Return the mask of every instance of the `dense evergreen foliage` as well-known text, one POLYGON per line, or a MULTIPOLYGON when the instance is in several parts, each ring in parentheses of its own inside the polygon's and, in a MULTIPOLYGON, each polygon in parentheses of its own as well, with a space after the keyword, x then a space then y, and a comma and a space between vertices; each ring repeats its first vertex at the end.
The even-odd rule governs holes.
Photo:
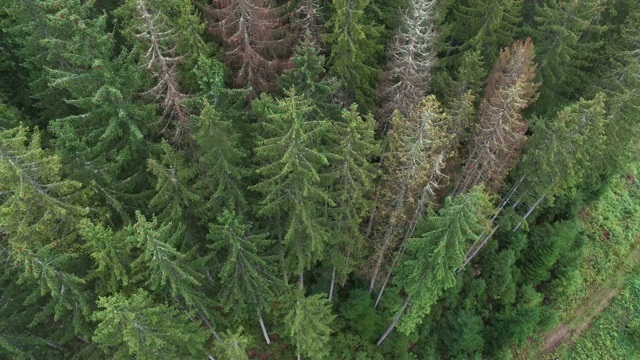
MULTIPOLYGON (((568 305, 615 266, 597 259, 605 252, 601 240, 621 252, 611 259, 623 260, 640 229, 629 224, 640 212, 634 190, 635 183, 640 111, 640 4, 635 0, 331 0, 96 0, 0 0, 0 358, 40 359, 510 359, 532 338, 556 325, 568 305)), ((638 284, 633 281, 615 308, 637 312, 638 284)), ((636 316, 624 322, 627 348, 637 342, 639 327, 636 316)), ((574 355, 578 359, 586 351, 583 344, 574 355)))

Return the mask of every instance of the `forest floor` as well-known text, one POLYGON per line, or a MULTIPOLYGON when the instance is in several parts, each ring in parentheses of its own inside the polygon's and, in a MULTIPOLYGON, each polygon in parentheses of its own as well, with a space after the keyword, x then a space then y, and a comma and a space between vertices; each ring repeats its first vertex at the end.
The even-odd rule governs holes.
MULTIPOLYGON (((584 297, 576 311, 571 317, 548 332, 543 336, 544 344, 540 352, 544 354, 552 354, 557 347, 568 341, 570 345, 578 338, 583 331, 587 329, 592 322, 600 313, 606 309, 610 301, 617 295, 624 285, 624 281, 626 273, 623 266, 618 273, 608 282, 599 287, 597 290, 590 291, 589 295, 584 297)), ((640 263, 640 249, 636 248, 629 257, 627 264, 634 267, 640 263)))

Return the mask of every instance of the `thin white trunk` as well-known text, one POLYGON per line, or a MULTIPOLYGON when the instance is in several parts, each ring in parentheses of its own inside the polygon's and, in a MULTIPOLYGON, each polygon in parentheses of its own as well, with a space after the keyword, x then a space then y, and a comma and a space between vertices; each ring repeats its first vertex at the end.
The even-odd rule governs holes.
POLYGON ((511 189, 503 199, 499 205, 495 214, 490 218, 491 222, 493 222, 494 221, 513 195, 515 193, 522 182, 526 176, 522 176, 511 189))
POLYGON ((397 324, 402 314, 403 314, 407 307, 411 296, 407 296, 401 310, 396 316, 390 325, 382 335, 376 344, 376 347, 380 346, 382 343, 386 338, 393 330, 397 324))
POLYGON ((200 318, 210 330, 214 336, 216 340, 220 341, 221 340, 220 337, 215 330, 212 325, 206 317, 204 313, 200 310, 198 310, 198 314, 200 318))
POLYGON ((302 272, 299 276, 299 280, 300 288, 303 289, 304 289, 304 276, 302 272))
POLYGON ((370 281, 369 292, 370 293, 372 293, 376 280, 376 279, 378 275, 382 260, 382 256, 380 256, 377 261, 375 268, 370 281))
POLYGON ((379 292, 375 302, 374 307, 375 308, 378 306, 379 302, 384 291, 392 273, 392 270, 390 269, 385 279, 379 292))
POLYGON ((332 272, 332 276, 331 281, 329 292, 328 299, 331 303, 332 299, 334 288, 336 272, 336 268, 334 267, 332 272))
POLYGON ((512 233, 518 230, 519 228, 537 207, 540 203, 545 197, 547 195, 542 195, 529 209, 523 217, 522 221, 521 221, 512 229, 512 233))
MULTIPOLYGON (((406 241, 410 235, 408 235, 404 240, 398 252, 394 258, 394 260, 390 267, 386 277, 379 292, 375 302, 374 307, 377 307, 378 304, 392 274, 392 272, 399 260, 402 256, 404 254, 406 241)), ((412 234, 413 230, 411 230, 412 234)))
POLYGON ((480 245, 471 251, 471 254, 467 255, 465 261, 462 265, 462 266, 457 269, 456 272, 457 273, 465 267, 469 262, 473 260, 473 259, 486 244, 488 241, 499 227, 499 225, 497 225, 493 227, 491 232, 487 235, 480 245))
POLYGON ((269 344, 270 346, 270 339, 263 321, 262 317, 260 315, 259 320, 260 326, 265 340, 268 346, 269 344))

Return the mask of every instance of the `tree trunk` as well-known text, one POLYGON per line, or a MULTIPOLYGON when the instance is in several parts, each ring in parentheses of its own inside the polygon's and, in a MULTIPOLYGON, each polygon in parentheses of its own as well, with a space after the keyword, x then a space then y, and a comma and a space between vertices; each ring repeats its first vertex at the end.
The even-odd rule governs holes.
POLYGON ((392 273, 392 270, 390 269, 385 279, 379 292, 375 302, 374 307, 375 308, 378 306, 379 302, 384 291, 392 273))
POLYGON ((526 176, 522 176, 514 185, 500 203, 495 214, 490 218, 491 222, 493 222, 494 221, 513 195, 515 193, 522 182, 526 176))
POLYGON ((335 279, 336 274, 336 270, 335 265, 332 272, 332 275, 331 281, 328 298, 329 302, 333 301, 332 300, 333 293, 334 289, 335 279))
POLYGON ((465 267, 469 262, 473 260, 473 259, 486 244, 488 241, 499 227, 499 225, 497 225, 493 227, 491 232, 487 235, 480 245, 475 249, 471 251, 470 255, 467 255, 466 258, 465 262, 456 270, 456 274, 457 273, 465 267))
POLYGON ((262 332, 267 345, 270 345, 270 339, 265 326, 263 320, 261 316, 259 316, 259 321, 262 332))
POLYGON ((514 232, 518 230, 519 228, 524 222, 531 214, 537 207, 540 203, 545 197, 547 195, 542 195, 529 209, 527 212, 523 217, 522 221, 515 226, 512 230, 512 232, 514 232))
POLYGON ((299 276, 299 280, 300 288, 303 289, 304 289, 304 276, 302 272, 299 276))
POLYGON ((396 316, 390 325, 383 334, 377 342, 375 347, 379 347, 386 338, 393 330, 397 324, 402 314, 403 314, 407 307, 411 296, 407 296, 401 310, 396 316))
POLYGON ((372 293, 378 274, 381 265, 382 259, 382 255, 378 260, 374 269, 374 271, 371 278, 370 283, 369 289, 369 293, 372 293))
POLYGON ((219 336, 215 330, 212 325, 201 310, 199 308, 198 310, 198 314, 200 318, 210 330, 214 336, 216 340, 220 341, 221 340, 219 336))
MULTIPOLYGON (((375 302, 374 307, 374 309, 378 305, 382 295, 391 276, 394 268, 396 265, 398 261, 402 256, 405 250, 405 247, 406 241, 410 235, 407 235, 401 245, 400 249, 396 255, 393 262, 383 283, 375 302)), ((413 230, 411 230, 412 234, 413 230)))

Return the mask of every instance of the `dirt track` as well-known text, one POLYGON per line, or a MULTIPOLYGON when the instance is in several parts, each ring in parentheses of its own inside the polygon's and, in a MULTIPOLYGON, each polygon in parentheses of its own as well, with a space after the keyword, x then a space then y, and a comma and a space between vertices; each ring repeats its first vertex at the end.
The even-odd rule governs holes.
MULTIPOLYGON (((552 353, 554 349, 568 340, 577 338, 582 332, 588 328, 591 323, 600 313, 606 309, 609 303, 619 292, 624 284, 624 281, 619 284, 605 284, 600 288, 592 292, 589 296, 584 298, 578 309, 573 315, 570 321, 562 323, 555 328, 544 335, 544 346, 541 353, 552 353)), ((640 261, 640 249, 635 249, 629 257, 628 262, 631 266, 637 265, 640 261)))

